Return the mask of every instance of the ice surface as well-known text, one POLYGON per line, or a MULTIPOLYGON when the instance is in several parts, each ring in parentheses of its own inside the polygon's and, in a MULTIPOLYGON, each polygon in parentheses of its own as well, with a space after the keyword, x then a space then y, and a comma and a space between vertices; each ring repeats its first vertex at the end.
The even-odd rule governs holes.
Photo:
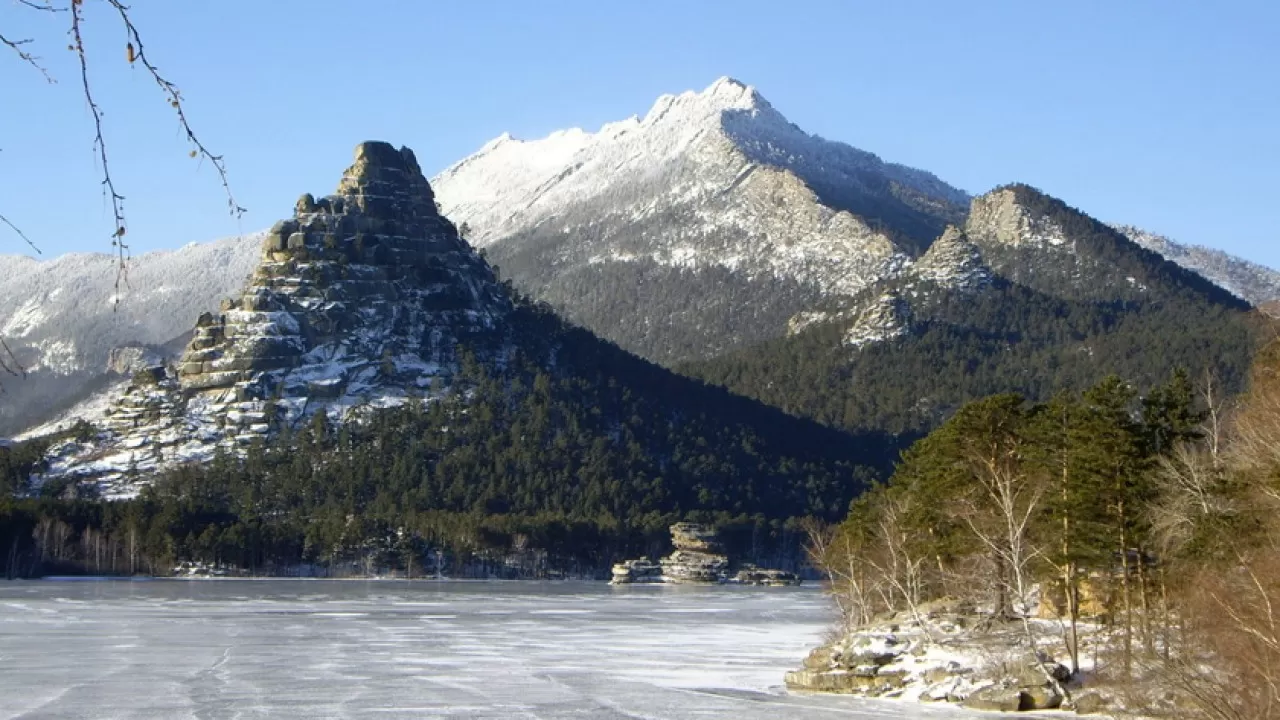
POLYGON ((837 697, 787 695, 780 686, 784 671, 796 667, 830 621, 829 603, 813 588, 782 589, 655 587, 620 588, 590 583, 197 580, 193 581, 9 582, 0 586, 0 718, 427 718, 740 718, 744 720, 791 718, 967 718, 953 708, 837 697))

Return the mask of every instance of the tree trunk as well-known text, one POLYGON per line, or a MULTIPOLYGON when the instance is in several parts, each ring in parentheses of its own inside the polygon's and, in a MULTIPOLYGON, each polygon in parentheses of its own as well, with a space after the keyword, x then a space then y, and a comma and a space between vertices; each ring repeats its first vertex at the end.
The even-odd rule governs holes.
POLYGON ((1078 581, 1070 552, 1071 528, 1068 485, 1069 481, 1068 467, 1064 453, 1062 465, 1061 493, 1062 509, 1062 538, 1063 584, 1064 596, 1069 622, 1069 636, 1067 644, 1071 665, 1072 675, 1079 674, 1078 629, 1078 581))
POLYGON ((1144 648, 1149 652, 1154 652, 1154 644, 1150 624, 1150 608, 1148 584, 1143 551, 1139 548, 1136 559, 1142 612, 1140 627, 1144 648))
POLYGON ((1127 534, 1124 526, 1123 501, 1120 506, 1120 549, 1122 572, 1122 599, 1124 618, 1123 663, 1126 682, 1132 679, 1132 637, 1131 602, 1129 576, 1129 567, 1127 543, 1127 534))

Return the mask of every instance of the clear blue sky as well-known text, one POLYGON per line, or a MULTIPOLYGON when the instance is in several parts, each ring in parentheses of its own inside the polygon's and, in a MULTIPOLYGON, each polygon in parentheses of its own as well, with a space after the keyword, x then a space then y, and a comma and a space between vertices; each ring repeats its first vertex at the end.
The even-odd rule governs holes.
MULTIPOLYGON (((702 88, 723 74, 752 84, 801 128, 931 171, 974 194, 1009 181, 1029 182, 1103 220, 1129 223, 1280 267, 1280 41, 1280 1, 1161 0, 1038 2, 801 1, 489 2, 444 3, 421 0, 133 0, 134 14, 152 59, 183 88, 193 123, 210 148, 225 155, 238 201, 249 209, 242 230, 261 228, 288 214, 300 192, 331 193, 356 141, 379 138, 414 147, 428 174, 436 172, 504 131, 529 139, 569 125, 593 129, 644 110, 662 93, 702 88)), ((59 20, 8 2, 0 4, 0 34, 32 37, 60 84, 51 86, 15 59, 0 55, 0 211, 22 226, 48 255, 109 248, 110 216, 100 195, 91 145, 92 128, 59 20)), ((105 110, 109 150, 127 206, 134 252, 237 234, 213 172, 190 160, 167 107, 146 75, 124 63, 124 34, 97 0, 87 0, 94 88, 105 110)), ((0 252, 23 252, 21 241, 0 227, 0 252)))

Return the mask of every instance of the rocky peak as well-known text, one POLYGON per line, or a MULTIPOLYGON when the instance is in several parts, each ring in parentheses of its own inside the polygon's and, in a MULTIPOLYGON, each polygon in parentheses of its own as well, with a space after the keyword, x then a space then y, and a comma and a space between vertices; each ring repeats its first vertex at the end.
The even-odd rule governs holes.
POLYGON ((896 291, 889 290, 873 299, 856 311, 856 316, 844 335, 843 342, 846 347, 855 348, 871 343, 888 341, 906 335, 911 329, 914 319, 914 312, 909 302, 896 291))
POLYGON ((202 313, 178 367, 177 377, 155 377, 154 382, 135 383, 108 413, 102 438, 91 448, 64 448, 61 475, 81 472, 84 452, 117 459, 93 464, 93 474, 111 483, 121 478, 119 467, 159 466, 175 459, 202 459, 219 446, 240 447, 283 426, 297 424, 319 411, 341 418, 356 407, 393 405, 412 395, 426 395, 435 378, 449 379, 460 345, 466 345, 481 358, 501 351, 503 322, 512 305, 487 264, 459 237, 455 227, 437 212, 431 190, 412 152, 377 141, 357 145, 353 164, 343 175, 336 194, 317 199, 308 193, 299 198, 292 217, 276 224, 263 240, 260 262, 240 297, 224 300, 218 313, 202 313))
POLYGON ((755 87, 728 76, 722 76, 699 94, 714 103, 722 105, 724 109, 757 109, 772 108, 767 100, 759 94, 755 87))
POLYGON ((931 245, 929 249, 913 266, 914 274, 920 279, 933 282, 945 287, 970 288, 983 286, 991 280, 991 273, 984 261, 980 248, 970 240, 964 231, 953 225, 948 225, 943 234, 931 245))
POLYGON ((662 96, 644 116, 607 124, 597 132, 559 131, 539 140, 517 141, 502 137, 432 179, 444 213, 468 227, 467 239, 482 245, 520 290, 559 309, 567 318, 651 360, 668 363, 707 358, 784 335, 791 317, 854 297, 880 281, 897 275, 943 231, 947 222, 961 222, 970 196, 925 172, 885 162, 873 154, 807 133, 788 121, 749 85, 725 76, 701 90, 662 96))
POLYGON ((413 152, 405 146, 397 150, 387 142, 363 142, 355 148, 353 164, 344 173, 336 192, 357 210, 371 217, 395 218, 424 217, 438 217, 432 190, 419 165, 413 152))
POLYGON ((1033 191, 1023 186, 1006 186, 994 190, 971 201, 968 219, 965 225, 965 234, 982 247, 1006 246, 1016 248, 1027 246, 1063 246, 1064 242, 1061 229, 1044 217, 1038 217, 1028 210, 1025 201, 1028 193, 1033 191))

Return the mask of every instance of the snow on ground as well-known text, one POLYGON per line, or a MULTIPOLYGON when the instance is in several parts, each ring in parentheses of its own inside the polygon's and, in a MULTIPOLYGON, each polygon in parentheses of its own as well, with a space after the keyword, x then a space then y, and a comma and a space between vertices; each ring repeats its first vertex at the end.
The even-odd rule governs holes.
POLYGON ((122 718, 266 717, 277 718, 617 718, 849 719, 972 718, 988 716, 949 708, 831 696, 787 695, 780 680, 820 638, 831 619, 828 601, 814 588, 775 589, 664 587, 611 587, 601 583, 281 581, 13 582, 0 587, 0 653, 6 669, 0 676, 1 717, 122 718))

